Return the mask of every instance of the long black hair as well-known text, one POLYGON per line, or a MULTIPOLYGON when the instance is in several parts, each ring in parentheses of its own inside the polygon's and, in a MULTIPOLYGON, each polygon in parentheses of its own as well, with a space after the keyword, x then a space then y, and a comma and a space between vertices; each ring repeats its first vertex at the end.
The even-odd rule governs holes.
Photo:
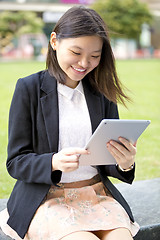
MULTIPOLYGON (((124 99, 129 99, 125 94, 122 89, 122 85, 117 75, 115 65, 115 61, 110 42, 108 30, 106 25, 103 20, 95 10, 87 8, 81 6, 77 6, 69 9, 59 20, 52 31, 56 33, 57 40, 65 39, 70 38, 75 38, 83 36, 98 36, 102 39, 103 43, 101 58, 99 65, 88 74, 88 79, 90 83, 95 89, 99 91, 106 96, 109 100, 115 102, 113 103, 122 102, 124 105, 124 99)), ((50 74, 56 78, 58 82, 65 84, 65 74, 59 65, 57 59, 56 54, 49 41, 46 66, 50 74)))

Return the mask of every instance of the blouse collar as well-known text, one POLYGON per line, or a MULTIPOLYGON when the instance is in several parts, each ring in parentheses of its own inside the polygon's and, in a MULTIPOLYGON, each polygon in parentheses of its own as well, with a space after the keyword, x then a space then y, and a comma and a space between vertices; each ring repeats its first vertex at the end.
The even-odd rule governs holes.
POLYGON ((74 89, 67 86, 58 82, 57 85, 57 87, 58 93, 62 95, 68 99, 71 100, 73 96, 73 94, 77 94, 77 92, 78 92, 83 95, 84 95, 83 86, 81 81, 80 81, 77 86, 75 89, 74 87, 74 89))

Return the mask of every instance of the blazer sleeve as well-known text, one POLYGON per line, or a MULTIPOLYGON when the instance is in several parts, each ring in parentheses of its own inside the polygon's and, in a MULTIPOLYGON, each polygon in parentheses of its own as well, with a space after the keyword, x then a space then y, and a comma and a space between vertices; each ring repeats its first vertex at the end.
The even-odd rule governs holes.
MULTIPOLYGON (((127 172, 125 172, 119 171, 116 165, 108 165, 104 166, 101 166, 105 172, 107 176, 110 176, 118 179, 124 182, 129 183, 131 184, 134 179, 135 169, 135 165, 134 167, 131 171, 127 172)), ((107 98, 106 100, 105 98, 105 118, 114 119, 119 119, 118 109, 117 105, 112 102, 108 102, 107 98)))
POLYGON ((31 114, 31 110, 32 106, 30 93, 29 93, 27 85, 24 79, 19 79, 17 83, 11 104, 9 116, 9 135, 8 148, 7 169, 9 173, 13 178, 29 183, 38 183, 53 184, 51 179, 52 167, 51 162, 53 153, 49 153, 39 154, 34 152, 33 145, 33 114, 31 114))

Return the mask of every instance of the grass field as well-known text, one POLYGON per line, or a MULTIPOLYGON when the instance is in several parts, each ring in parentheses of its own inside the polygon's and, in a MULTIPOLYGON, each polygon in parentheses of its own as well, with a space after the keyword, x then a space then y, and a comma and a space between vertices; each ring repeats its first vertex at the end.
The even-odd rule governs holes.
MULTIPOLYGON (((122 106, 119 106, 120 117, 124 119, 151 119, 151 124, 140 138, 137 145, 138 149, 136 160, 137 164, 136 173, 136 180, 156 178, 160 176, 160 92, 160 60, 150 59, 152 60, 139 60, 121 61, 117 61, 117 68, 120 78, 127 88, 132 92, 128 92, 134 102, 128 105, 128 110, 122 106)), ((17 79, 46 68, 44 62, 34 62, 36 61, 26 62, 20 62, 0 63, 0 198, 8 198, 14 183, 14 181, 8 174, 5 167, 6 157, 7 138, 8 118, 8 113, 11 100, 17 79)))

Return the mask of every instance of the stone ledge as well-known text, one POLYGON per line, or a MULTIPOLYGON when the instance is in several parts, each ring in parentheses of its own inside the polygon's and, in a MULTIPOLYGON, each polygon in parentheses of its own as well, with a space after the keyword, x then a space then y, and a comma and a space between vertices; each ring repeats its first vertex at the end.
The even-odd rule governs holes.
POLYGON ((153 225, 145 226, 141 227, 140 231, 138 233, 135 237, 134 239, 137 240, 159 240, 160 238, 160 224, 156 224, 158 225, 153 225))
MULTIPOLYGON (((136 181, 131 185, 124 183, 120 183, 115 185, 121 192, 129 204, 133 212, 135 219, 139 224, 141 228, 139 232, 134 239, 137 240, 160 240, 160 209, 159 205, 160 193, 160 178, 155 179, 139 181, 136 181)), ((7 199, 0 199, 0 211, 6 207, 7 199)), ((10 240, 12 239, 4 235, 0 228, 0 240, 10 240)))
POLYGON ((1 227, 0 230, 0 240, 13 240, 11 238, 7 236, 2 232, 1 227))
POLYGON ((116 186, 120 191, 123 195, 129 204, 133 212, 133 214, 137 223, 139 223, 139 224, 141 228, 139 232, 134 239, 137 240, 160 240, 160 209, 159 205, 160 193, 160 178, 155 179, 139 181, 135 181, 132 185, 129 185, 125 183, 116 184, 116 186))

